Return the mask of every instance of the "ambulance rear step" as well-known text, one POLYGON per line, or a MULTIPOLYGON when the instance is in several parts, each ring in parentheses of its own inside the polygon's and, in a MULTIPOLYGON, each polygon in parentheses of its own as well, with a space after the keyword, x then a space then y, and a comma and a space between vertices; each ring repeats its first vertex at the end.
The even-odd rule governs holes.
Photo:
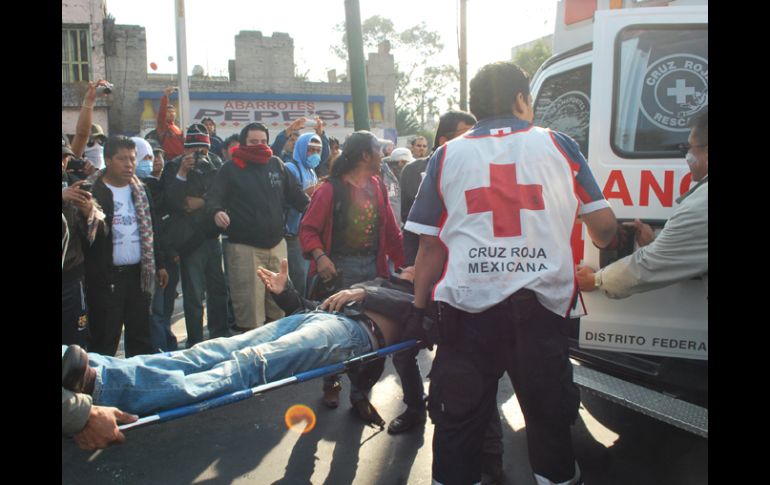
POLYGON ((575 384, 594 395, 606 399, 643 414, 703 437, 708 439, 708 409, 686 402, 660 392, 608 375, 587 367, 572 359, 575 384))

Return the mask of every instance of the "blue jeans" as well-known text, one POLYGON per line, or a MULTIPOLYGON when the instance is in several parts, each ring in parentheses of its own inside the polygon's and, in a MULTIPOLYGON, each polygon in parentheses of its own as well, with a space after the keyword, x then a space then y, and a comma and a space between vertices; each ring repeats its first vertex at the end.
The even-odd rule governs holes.
POLYGON ((227 336, 227 289, 222 268, 223 260, 221 243, 218 238, 205 240, 197 249, 181 258, 181 272, 183 299, 183 303, 187 333, 187 349, 203 340, 203 301, 206 300, 208 329, 211 338, 227 336))
POLYGON ((177 338, 171 330, 171 318, 173 314, 176 294, 176 290, 179 280, 179 267, 178 263, 172 262, 167 262, 166 269, 169 276, 168 285, 164 288, 156 287, 151 306, 150 325, 150 339, 154 348, 164 351, 168 351, 177 350, 178 346, 177 338))
MULTIPOLYGON (((337 271, 342 271, 342 288, 347 290, 352 284, 360 283, 371 280, 377 277, 376 255, 368 256, 346 256, 334 254, 331 257, 337 271)), ((324 377, 323 391, 332 389, 341 379, 341 374, 337 374, 324 377)), ((363 392, 351 383, 350 401, 353 402, 366 397, 363 392)))
MULTIPOLYGON (((145 415, 161 409, 170 409, 270 382, 370 352, 372 348, 368 335, 360 323, 343 315, 320 312, 313 312, 286 317, 235 337, 211 339, 188 349, 162 354, 143 355, 128 359, 121 359, 89 353, 89 365, 96 368, 97 374, 93 398, 94 405, 113 406, 134 414, 145 415)), ((62 345, 62 354, 67 349, 62 345)))

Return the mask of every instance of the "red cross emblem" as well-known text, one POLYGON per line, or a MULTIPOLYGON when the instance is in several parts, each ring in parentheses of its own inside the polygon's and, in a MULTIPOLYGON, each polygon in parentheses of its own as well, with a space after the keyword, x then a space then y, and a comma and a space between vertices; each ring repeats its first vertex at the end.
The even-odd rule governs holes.
POLYGON ((495 237, 513 237, 522 235, 520 213, 522 209, 535 210, 544 210, 544 200, 542 196, 542 185, 533 184, 527 185, 519 185, 516 179, 516 164, 490 164, 490 186, 467 190, 465 194, 469 214, 492 212, 493 228, 495 237))

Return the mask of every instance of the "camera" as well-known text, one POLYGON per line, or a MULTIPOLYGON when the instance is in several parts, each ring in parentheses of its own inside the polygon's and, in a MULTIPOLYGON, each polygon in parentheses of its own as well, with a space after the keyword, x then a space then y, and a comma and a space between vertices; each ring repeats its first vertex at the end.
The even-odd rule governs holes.
POLYGON ((67 164, 67 171, 82 172, 85 166, 85 161, 81 159, 77 159, 73 158, 67 164))
POLYGON ((305 128, 314 127, 316 126, 316 121, 312 119, 308 119, 305 123, 305 128))
POLYGON ((196 150, 193 155, 194 161, 194 169, 200 171, 206 166, 212 164, 207 154, 204 153, 203 150, 196 150))
POLYGON ((96 91, 97 94, 111 94, 113 89, 114 85, 110 83, 106 83, 106 85, 103 85, 97 86, 96 91))
POLYGON ((79 188, 85 191, 91 192, 93 185, 94 184, 88 183, 84 183, 80 185, 79 188))

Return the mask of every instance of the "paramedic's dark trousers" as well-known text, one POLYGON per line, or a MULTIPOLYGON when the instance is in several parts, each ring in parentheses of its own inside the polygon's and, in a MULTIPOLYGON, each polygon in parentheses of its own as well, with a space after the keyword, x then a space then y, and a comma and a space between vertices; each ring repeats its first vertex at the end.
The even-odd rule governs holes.
POLYGON ((481 478, 481 457, 485 431, 495 410, 498 381, 504 372, 508 372, 525 419, 530 463, 534 473, 557 483, 569 481, 575 473, 570 427, 576 419, 579 405, 579 392, 572 380, 572 370, 568 353, 568 321, 541 306, 531 291, 522 290, 485 312, 474 314, 457 311, 456 330, 449 343, 439 344, 430 377, 429 412, 435 427, 433 442, 433 479, 444 485, 466 485, 479 482, 481 478))

